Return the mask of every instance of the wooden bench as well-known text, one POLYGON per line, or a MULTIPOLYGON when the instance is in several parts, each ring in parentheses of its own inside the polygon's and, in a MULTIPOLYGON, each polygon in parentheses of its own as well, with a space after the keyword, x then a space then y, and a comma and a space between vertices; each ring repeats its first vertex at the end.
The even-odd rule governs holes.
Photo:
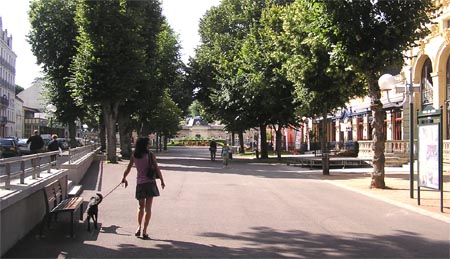
POLYGON ((58 213, 70 213, 71 226, 70 227, 70 236, 73 237, 74 227, 74 212, 79 209, 80 211, 80 220, 83 220, 83 197, 74 197, 68 198, 67 189, 67 176, 65 176, 51 183, 43 188, 43 192, 45 200, 46 206, 46 214, 42 222, 40 232, 41 237, 42 235, 43 229, 46 222, 50 227, 51 219, 54 215, 56 222, 58 213))

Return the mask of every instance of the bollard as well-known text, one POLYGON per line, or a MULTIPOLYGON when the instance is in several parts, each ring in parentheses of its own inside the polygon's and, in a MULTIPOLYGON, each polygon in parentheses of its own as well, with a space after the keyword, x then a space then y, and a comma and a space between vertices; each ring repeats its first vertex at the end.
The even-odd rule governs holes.
POLYGON ((5 188, 6 190, 10 190, 11 173, 10 169, 10 165, 8 162, 5 166, 5 173, 7 176, 7 178, 5 182, 5 188))

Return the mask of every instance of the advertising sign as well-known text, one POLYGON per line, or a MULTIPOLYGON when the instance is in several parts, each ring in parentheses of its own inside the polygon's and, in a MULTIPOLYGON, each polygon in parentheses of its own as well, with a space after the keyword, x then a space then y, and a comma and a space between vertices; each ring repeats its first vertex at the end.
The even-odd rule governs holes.
POLYGON ((440 189, 440 183, 439 150, 439 124, 430 124, 428 125, 420 125, 418 134, 420 139, 419 144, 418 154, 419 166, 419 186, 435 189, 440 189))

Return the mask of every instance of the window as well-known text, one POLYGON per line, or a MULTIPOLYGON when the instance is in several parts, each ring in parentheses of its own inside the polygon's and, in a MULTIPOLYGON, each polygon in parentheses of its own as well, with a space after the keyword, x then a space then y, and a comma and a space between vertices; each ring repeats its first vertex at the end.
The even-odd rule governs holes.
POLYGON ((357 120, 357 140, 363 140, 363 133, 364 129, 363 120, 361 117, 358 117, 357 120))
POLYGON ((397 110, 393 112, 392 121, 394 129, 393 133, 393 139, 396 140, 401 140, 402 138, 402 112, 397 110))
POLYGON ((427 106, 432 104, 433 100, 433 87, 431 75, 432 71, 432 67, 431 60, 428 58, 425 62, 422 69, 421 82, 421 103, 422 105, 421 110, 422 110, 427 106))

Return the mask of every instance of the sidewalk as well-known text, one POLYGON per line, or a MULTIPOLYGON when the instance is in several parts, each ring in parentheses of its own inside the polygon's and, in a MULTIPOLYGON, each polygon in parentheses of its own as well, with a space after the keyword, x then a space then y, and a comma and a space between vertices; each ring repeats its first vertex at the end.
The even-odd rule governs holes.
POLYGON ((322 175, 320 170, 315 170, 314 175, 320 179, 342 187, 350 189, 359 193, 389 202, 396 205, 408 208, 433 217, 446 220, 450 223, 450 176, 449 172, 444 173, 443 214, 441 211, 441 191, 424 188, 420 188, 420 206, 418 205, 417 180, 414 178, 414 198, 410 198, 410 192, 409 169, 394 167, 387 167, 385 170, 385 177, 386 189, 370 189, 372 168, 359 168, 337 169, 331 169, 329 176, 322 175))
MULTIPOLYGON (((441 191, 429 189, 421 187, 420 192, 420 205, 418 205, 417 182, 417 172, 415 172, 414 187, 414 198, 410 198, 410 191, 409 168, 395 167, 385 167, 385 179, 386 189, 370 189, 372 167, 368 167, 360 168, 330 169, 330 175, 322 175, 322 168, 298 167, 303 173, 307 174, 311 177, 323 180, 335 185, 375 198, 400 206, 407 208, 432 217, 446 221, 450 223, 450 171, 444 172, 443 195, 443 212, 441 212, 441 191)), ((299 155, 306 159, 316 157, 307 155, 299 155)), ((254 157, 238 157, 241 159, 254 159, 254 157)))

